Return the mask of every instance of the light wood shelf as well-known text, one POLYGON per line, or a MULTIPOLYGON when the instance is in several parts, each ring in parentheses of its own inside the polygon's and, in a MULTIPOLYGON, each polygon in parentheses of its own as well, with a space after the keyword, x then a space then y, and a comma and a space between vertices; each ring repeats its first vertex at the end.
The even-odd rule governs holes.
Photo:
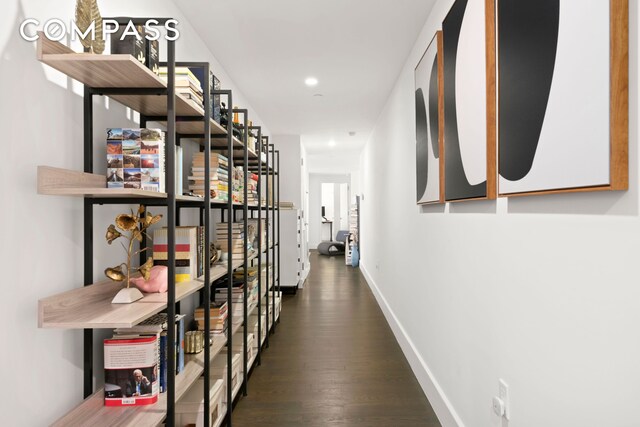
MULTIPOLYGON (((178 134, 193 135, 204 135, 204 121, 176 121, 176 131, 178 134)), ((211 128, 211 135, 227 135, 227 130, 214 120, 210 118, 211 128)), ((219 146, 218 141, 224 141, 221 139, 212 139, 212 147, 219 146)), ((160 124, 166 126, 166 121, 161 121, 160 124)), ((227 147, 225 138, 225 143, 224 147, 227 147)), ((199 141, 201 140, 197 139, 195 140, 199 141)))
POLYGON ((87 86, 95 88, 166 88, 166 83, 131 55, 102 55, 82 53, 78 53, 58 42, 51 41, 41 33, 37 43, 37 57, 39 61, 44 63, 87 86))
MULTIPOLYGON (((226 261, 222 263, 217 263, 212 267, 210 269, 210 278, 211 282, 212 282, 219 279, 223 277, 227 274, 227 265, 226 261)), ((199 281, 204 281, 204 275, 203 275, 199 277, 198 278, 199 281)))
MULTIPOLYGON (((132 94, 128 95, 109 95, 110 98, 131 109, 139 112, 140 114, 148 116, 166 116, 168 110, 167 97, 163 95, 149 95, 132 94)), ((180 94, 176 94, 175 99, 175 113, 177 116, 194 117, 204 117, 204 109, 192 103, 180 94)))
MULTIPOLYGON (((106 188, 106 176, 98 174, 94 174, 47 166, 39 165, 37 169, 37 187, 38 194, 45 195, 52 195, 97 198, 134 198, 167 199, 167 193, 156 192, 136 189, 124 189, 106 188)), ((204 198, 192 196, 176 195, 177 202, 204 202, 204 198)), ((220 201, 212 201, 212 205, 226 204, 226 202, 220 201)))
MULTIPOLYGON (((38 300, 38 327, 43 328, 82 329, 111 329, 132 327, 147 318, 167 308, 167 293, 146 294, 142 299, 130 304, 111 304, 113 298, 123 286, 117 282, 104 282, 78 288, 59 294, 38 300)), ((204 286, 202 282, 193 281, 176 283, 176 302, 196 292, 204 286)))
MULTIPOLYGON (((39 300, 38 307, 38 327, 44 328, 79 329, 124 328, 131 327, 152 315, 164 310, 167 306, 167 293, 161 293, 145 294, 145 298, 130 304, 112 304, 111 302, 116 293, 123 288, 121 284, 106 281, 99 283, 82 287, 46 298, 39 300)), ((176 301, 186 298, 204 287, 204 275, 195 281, 176 283, 176 301)), ((211 282, 227 275, 226 263, 211 267, 211 282)), ((244 261, 233 261, 233 269, 244 266, 244 261)))
MULTIPOLYGON (((52 41, 41 35, 37 43, 37 57, 40 62, 44 63, 87 86, 93 88, 147 88, 164 89, 168 86, 162 79, 130 55, 101 55, 81 53, 77 53, 60 43, 52 41)), ((160 95, 135 95, 111 95, 110 98, 144 115, 153 116, 167 116, 167 97, 160 95)), ((200 107, 196 106, 180 94, 176 94, 176 115, 194 117, 204 117, 204 110, 200 107)))
MULTIPOLYGON (((156 403, 152 405, 129 407, 105 407, 104 402, 104 389, 100 389, 52 425, 56 427, 62 427, 71 425, 140 426, 161 426, 166 416, 167 394, 161 393, 156 403)), ((186 355, 184 370, 176 376, 176 403, 183 396, 201 375, 204 370, 204 351, 195 355, 186 355)), ((212 343, 210 355, 212 361, 226 344, 226 338, 218 338, 212 343)))
MULTIPOLYGON (((39 37, 37 47, 37 56, 39 61, 92 88, 149 88, 164 89, 168 86, 162 79, 130 55, 100 55, 81 53, 77 53, 60 43, 49 40, 45 37, 39 37)), ((124 94, 126 95, 108 95, 114 100, 146 116, 167 116, 167 97, 162 95, 124 94)), ((177 116, 190 117, 204 117, 204 109, 177 93, 175 111, 177 116)), ((176 131, 181 134, 196 134, 200 135, 204 133, 204 121, 176 121, 176 131)), ((211 135, 227 135, 227 130, 211 118, 211 135)), ((216 148, 227 148, 226 141, 214 140, 211 145, 216 148)), ((244 145, 240 140, 233 137, 234 147, 242 149, 244 145)), ((249 149, 249 158, 258 161, 259 157, 255 151, 249 149)), ((243 157, 243 150, 234 150, 234 156, 243 157)), ((166 125, 166 121, 161 121, 157 123, 166 125)))

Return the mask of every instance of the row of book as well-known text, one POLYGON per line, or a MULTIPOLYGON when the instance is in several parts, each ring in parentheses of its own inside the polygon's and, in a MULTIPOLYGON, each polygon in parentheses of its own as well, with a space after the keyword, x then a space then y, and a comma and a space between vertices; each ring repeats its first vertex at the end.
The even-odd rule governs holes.
MULTIPOLYGON (((165 133, 161 129, 107 128, 107 188, 125 188, 159 192, 166 192, 166 156, 165 133)), ((212 201, 227 201, 229 192, 229 166, 227 157, 218 153, 212 153, 210 159, 210 187, 212 201)), ((204 153, 198 152, 193 155, 191 173, 188 177, 189 182, 188 190, 197 196, 204 197, 205 181, 205 162, 204 153)), ((232 192, 233 202, 244 203, 244 171, 242 167, 234 167, 232 173, 232 192)), ((183 195, 182 147, 176 146, 175 160, 176 182, 176 194, 183 195)), ((256 205, 258 201, 258 175, 248 172, 248 203, 256 205)))
POLYGON ((115 329, 112 337, 104 340, 104 357, 105 385, 104 392, 105 406, 133 406, 148 405, 157 402, 159 393, 164 393, 167 388, 168 352, 173 351, 175 355, 175 371, 177 375, 184 370, 185 358, 184 347, 185 315, 176 315, 175 320, 172 325, 175 329, 176 340, 172 345, 168 345, 168 318, 166 313, 159 313, 131 328, 121 328, 115 329))
MULTIPOLYGON (((204 227, 200 226, 178 226, 175 232, 175 279, 176 283, 193 281, 202 276, 209 264, 205 259, 205 249, 206 239, 204 227)), ((240 222, 232 224, 231 247, 228 246, 228 224, 224 222, 217 223, 215 246, 221 250, 224 256, 229 256, 229 251, 233 260, 244 260, 244 245, 247 241, 247 251, 251 256, 258 246, 258 238, 261 238, 262 249, 266 243, 266 235, 267 231, 266 220, 262 219, 261 235, 258 237, 258 219, 248 219, 248 237, 244 233, 244 224, 240 222)), ((168 230, 165 226, 154 230, 153 235, 153 255, 154 265, 168 265, 168 230)))
MULTIPOLYGON (((199 67, 176 67, 175 72, 175 87, 176 93, 181 95, 184 98, 193 106, 199 109, 204 109, 204 92, 203 88, 205 84, 204 70, 199 67)), ((209 86, 212 93, 210 100, 210 110, 211 118, 218 123, 222 125, 221 114, 221 96, 212 92, 221 89, 220 81, 211 71, 209 75, 209 86)), ((159 76, 166 82, 168 81, 168 69, 165 67, 160 67, 158 71, 159 76)))
MULTIPOLYGON (((231 300, 232 304, 232 312, 235 326, 243 321, 244 301, 244 290, 246 286, 247 290, 247 303, 250 308, 257 304, 258 298, 258 284, 257 269, 251 268, 247 271, 248 275, 246 285, 244 280, 244 271, 241 269, 235 272, 233 278, 233 283, 231 300)), ((213 283, 214 289, 214 301, 228 303, 228 283, 226 279, 221 279, 213 283)))

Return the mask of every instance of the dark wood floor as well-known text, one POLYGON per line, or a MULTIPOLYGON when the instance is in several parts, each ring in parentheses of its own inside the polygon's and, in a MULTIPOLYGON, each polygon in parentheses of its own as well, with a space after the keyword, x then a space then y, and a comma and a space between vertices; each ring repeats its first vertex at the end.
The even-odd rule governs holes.
POLYGON ((255 368, 248 384, 248 395, 239 401, 233 413, 233 427, 277 426, 281 427, 306 426, 392 427, 407 426, 441 426, 413 374, 368 286, 358 270, 345 266, 343 257, 324 257, 313 253, 311 261, 312 269, 304 289, 284 298, 282 317, 275 334, 270 337, 270 347, 263 352, 262 365, 255 368))

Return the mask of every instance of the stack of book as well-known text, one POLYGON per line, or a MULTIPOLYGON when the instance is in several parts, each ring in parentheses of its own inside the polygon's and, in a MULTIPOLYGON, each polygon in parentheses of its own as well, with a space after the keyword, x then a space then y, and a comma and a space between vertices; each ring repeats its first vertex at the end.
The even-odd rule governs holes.
POLYGON ((250 205, 256 205, 257 207, 258 201, 258 175, 253 173, 249 172, 248 181, 248 198, 247 203, 250 205))
MULTIPOLYGON (((244 300, 244 285, 243 281, 235 280, 234 278, 231 301, 232 303, 233 324, 236 325, 243 322, 243 314, 244 310, 243 306, 244 300)), ((215 301, 221 301, 228 302, 228 297, 227 280, 225 279, 212 284, 215 288, 215 301)))
MULTIPOLYGON (((258 300, 258 271, 257 267, 251 267, 247 269, 247 294, 248 296, 247 301, 250 308, 257 304, 258 300)), ((240 283, 244 282, 244 269, 237 269, 234 275, 234 280, 240 283)))
MULTIPOLYGON (((227 157, 217 153, 212 153, 210 157, 210 191, 212 201, 227 201, 229 184, 228 161, 227 157)), ((205 197, 205 160, 204 153, 199 152, 193 155, 191 174, 188 178, 190 183, 189 190, 201 197, 205 197)))
POLYGON ((240 167, 235 167, 233 171, 233 201, 239 203, 244 203, 244 170, 240 167))
MULTIPOLYGON (((176 67, 175 72, 175 87, 176 93, 181 95, 188 100, 191 105, 199 109, 203 109, 204 103, 203 90, 199 80, 191 71, 188 67, 176 67)), ((166 83, 168 80, 168 71, 166 67, 160 67, 159 71, 159 75, 166 83)))
POLYGON ((231 248, 228 247, 228 223, 222 222, 216 224, 216 239, 215 243, 216 247, 221 249, 223 256, 229 256, 230 251, 233 260, 244 260, 244 250, 243 245, 246 240, 244 233, 244 227, 243 223, 233 223, 232 225, 231 248))
MULTIPOLYGON (((176 227, 175 236, 175 277, 176 283, 183 282, 193 281, 204 274, 204 227, 190 226, 184 227, 176 227)), ((167 227, 154 230, 153 239, 153 255, 154 265, 168 265, 168 244, 167 227)))
MULTIPOLYGON (((211 302, 210 309, 210 330, 211 337, 222 336, 226 336, 228 312, 227 311, 227 301, 222 302, 211 302)), ((194 312, 194 319, 197 323, 198 329, 204 331, 205 327, 204 323, 205 319, 204 307, 197 307, 194 312)))
POLYGON ((281 209, 285 209, 290 210, 295 209, 295 206, 293 202, 284 201, 280 201, 279 204, 279 208, 281 209))
POLYGON ((248 219, 248 223, 250 228, 254 231, 254 238, 250 245, 252 249, 258 249, 258 243, 260 243, 261 250, 264 250, 266 247, 267 225, 266 220, 264 218, 260 220, 261 224, 261 229, 260 242, 258 242, 258 228, 259 222, 258 224, 258 219, 248 219))

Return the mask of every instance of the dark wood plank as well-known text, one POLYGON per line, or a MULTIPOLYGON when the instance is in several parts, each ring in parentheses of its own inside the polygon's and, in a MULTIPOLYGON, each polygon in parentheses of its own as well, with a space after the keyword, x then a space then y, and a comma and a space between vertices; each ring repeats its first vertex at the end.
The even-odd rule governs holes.
POLYGON ((376 301, 359 270, 345 266, 343 257, 325 257, 313 252, 311 261, 312 269, 304 289, 293 296, 284 296, 282 318, 275 334, 270 337, 270 347, 263 352, 262 366, 256 367, 249 381, 248 396, 241 399, 233 412, 233 426, 347 426, 351 427, 402 426, 419 426, 432 427, 440 425, 427 399, 419 386, 376 301))

